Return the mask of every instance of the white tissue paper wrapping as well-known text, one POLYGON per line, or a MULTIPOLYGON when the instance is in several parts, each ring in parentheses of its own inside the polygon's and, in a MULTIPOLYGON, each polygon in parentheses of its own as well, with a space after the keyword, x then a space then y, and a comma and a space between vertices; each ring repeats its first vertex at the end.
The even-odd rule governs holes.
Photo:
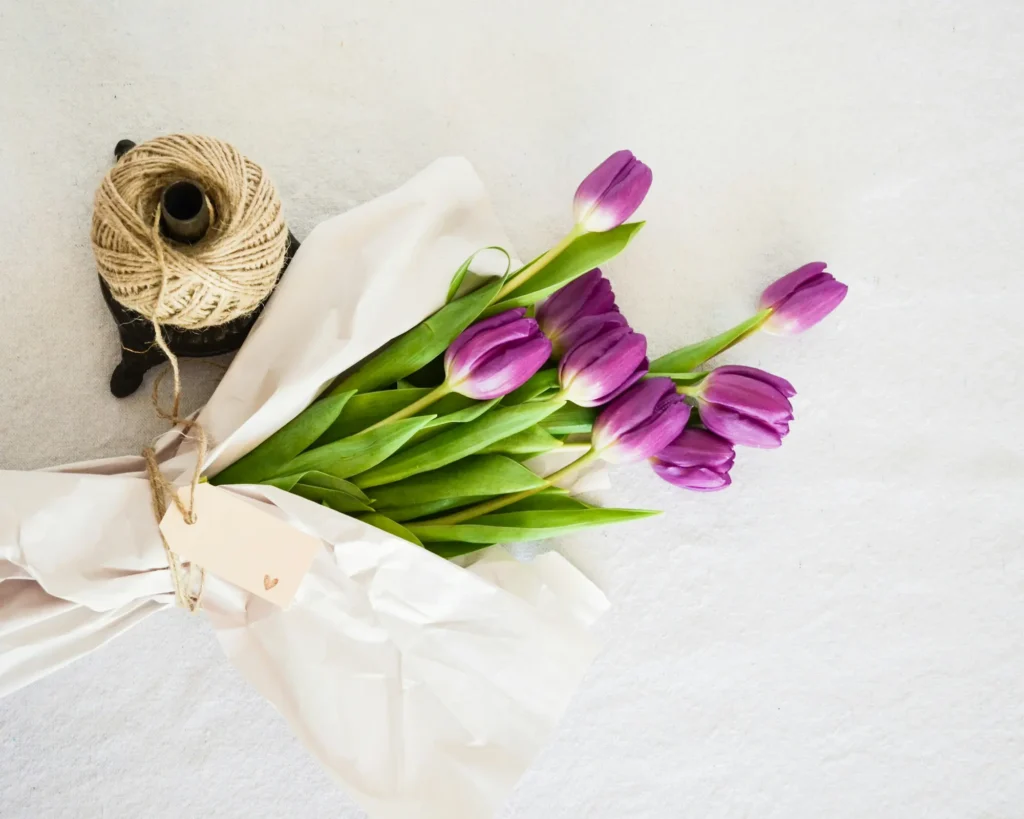
MULTIPOLYGON (((464 568, 377 529, 270 486, 238 490, 325 543, 287 611, 209 576, 202 603, 227 656, 285 717, 305 745, 376 819, 485 819, 493 815, 556 724, 596 652, 588 628, 607 607, 605 596, 563 557, 550 552, 529 563, 516 562, 501 547, 490 547, 464 568)), ((199 419, 213 442, 205 467, 211 475, 244 454, 307 406, 331 379, 441 306, 453 271, 474 251, 490 245, 508 246, 473 168, 463 159, 438 160, 398 190, 321 224, 311 233, 199 419)), ((0 471, 0 697, 95 649, 157 609, 173 605, 171 578, 150 506, 149 487, 139 457, 124 457, 35 472, 0 471)), ((159 444, 164 473, 186 483, 196 458, 191 443, 170 432, 159 444)))

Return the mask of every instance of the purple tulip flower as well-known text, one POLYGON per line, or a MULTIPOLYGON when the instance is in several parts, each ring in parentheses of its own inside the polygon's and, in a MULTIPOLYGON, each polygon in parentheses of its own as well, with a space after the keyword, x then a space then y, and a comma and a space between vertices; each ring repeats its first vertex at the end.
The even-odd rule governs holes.
POLYGON ((803 266, 781 278, 766 288, 761 297, 759 305, 761 309, 771 309, 772 313, 763 326, 769 333, 784 335, 798 334, 818 323, 834 310, 845 298, 848 288, 826 271, 826 262, 815 262, 803 266))
POLYGON ((599 269, 595 268, 574 280, 559 290, 538 307, 536 317, 541 328, 552 342, 555 355, 559 356, 579 341, 580 324, 583 319, 599 316, 618 316, 617 320, 610 317, 606 323, 626 323, 619 313, 610 282, 604 277, 599 269))
POLYGON ((646 337, 622 325, 616 325, 594 336, 587 336, 563 356, 559 365, 558 374, 562 395, 572 403, 585 407, 595 407, 605 404, 620 395, 648 372, 649 362, 646 355, 646 337))
POLYGON ((541 331, 536 321, 525 317, 525 308, 515 308, 479 322, 466 329, 450 345, 444 357, 446 381, 451 390, 476 400, 488 400, 504 396, 521 386, 545 364, 551 355, 551 343, 541 331))
POLYGON ((681 435, 651 459, 653 468, 657 475, 676 486, 694 491, 715 491, 729 486, 731 482, 729 472, 734 463, 735 453, 733 446, 729 441, 709 431, 690 427, 684 430, 681 435))
POLYGON ((650 168, 640 161, 629 150, 621 150, 614 153, 586 177, 577 190, 574 201, 574 214, 577 225, 588 232, 600 232, 607 231, 625 222, 637 209, 645 197, 651 185, 653 176, 650 168))
POLYGON ((712 371, 701 383, 695 394, 702 422, 708 429, 735 444, 761 448, 774 448, 780 446, 783 438, 789 432, 789 423, 793 418, 792 405, 788 399, 796 393, 789 381, 755 368, 742 366, 723 366, 712 371))
POLYGON ((652 378, 637 383, 619 397, 600 413, 594 424, 592 432, 592 446, 598 456, 611 463, 626 463, 640 461, 659 452, 680 435, 690 415, 690 408, 676 391, 674 382, 668 378, 652 378))

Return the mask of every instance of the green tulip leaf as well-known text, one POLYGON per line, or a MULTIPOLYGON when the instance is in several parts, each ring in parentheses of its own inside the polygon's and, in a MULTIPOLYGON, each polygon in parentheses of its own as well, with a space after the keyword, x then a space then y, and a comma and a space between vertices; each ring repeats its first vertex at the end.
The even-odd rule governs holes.
POLYGON ((504 511, 486 515, 461 523, 454 524, 410 523, 408 527, 423 543, 454 541, 483 544, 523 542, 552 538, 593 527, 642 519, 660 513, 656 511, 590 507, 582 509, 547 509, 510 512, 504 511))
POLYGON ((298 483, 291 491, 295 494, 313 501, 319 502, 336 511, 346 514, 358 514, 373 511, 373 507, 355 496, 343 491, 298 483))
POLYGON ((456 501, 469 497, 486 497, 540 488, 546 485, 545 481, 530 470, 515 461, 500 455, 472 455, 442 468, 418 474, 404 480, 377 487, 373 492, 376 509, 385 510, 392 507, 429 503, 447 499, 456 501))
POLYGON ((551 492, 545 491, 519 501, 503 508, 501 512, 518 512, 564 510, 575 510, 595 508, 586 503, 563 492, 551 492))
POLYGON ((448 498, 417 504, 412 504, 385 508, 381 510, 394 520, 404 522, 426 518, 435 517, 443 513, 486 500, 493 496, 484 495, 448 498))
POLYGON ((462 409, 445 414, 441 414, 443 399, 430 407, 432 412, 436 412, 437 416, 427 425, 426 429, 432 429, 455 423, 465 423, 475 420, 497 404, 500 399, 495 399, 487 401, 478 401, 459 395, 453 395, 446 398, 456 397, 464 401, 471 401, 470 405, 462 409))
POLYGON ((317 471, 310 471, 303 474, 299 483, 311 487, 320 487, 345 492, 366 503, 371 501, 355 484, 336 476, 317 471))
POLYGON ((370 391, 392 384, 422 368, 446 350, 449 344, 479 316, 495 296, 503 283, 503 277, 496 277, 482 287, 447 304, 427 319, 400 336, 359 364, 333 388, 332 394, 349 390, 370 391))
POLYGON ((354 482, 363 489, 395 482, 414 475, 443 467, 479 452, 491 444, 534 425, 564 404, 562 400, 541 401, 510 407, 497 407, 473 421, 445 429, 432 438, 397 454, 378 466, 358 476, 354 482))
MULTIPOLYGON (((427 395, 431 389, 424 388, 385 389, 384 390, 354 395, 335 421, 316 442, 318 446, 351 436, 383 420, 427 395)), ((431 405, 426 411, 437 416, 431 424, 443 417, 466 409, 478 407, 480 402, 452 392, 431 405)))
POLYGON ((546 393, 559 387, 558 373, 557 368, 541 369, 519 388, 510 393, 502 399, 502 403, 507 406, 524 403, 539 397, 546 393))
POLYGON ((580 407, 571 403, 566 405, 540 422, 540 426, 548 432, 554 435, 586 434, 591 432, 595 420, 598 414, 598 408, 580 407))
POLYGON ((406 449, 436 436, 446 426, 457 423, 467 423, 479 417, 497 404, 499 399, 495 399, 487 402, 473 402, 473 405, 446 415, 439 415, 405 444, 406 449))
POLYGON ((534 276, 525 282, 502 301, 488 308, 485 315, 492 315, 514 307, 530 306, 546 298, 584 273, 607 262, 623 250, 643 226, 644 221, 624 224, 605 232, 586 233, 578 237, 534 276))
POLYGON ((534 426, 506 438, 500 440, 484 448, 481 453, 493 453, 513 455, 536 455, 548 452, 563 446, 561 441, 539 426, 534 426))
POLYGON ((357 394, 349 402, 343 411, 316 443, 321 445, 345 438, 357 433, 401 410, 429 393, 428 389, 411 388, 407 389, 391 389, 357 394))
POLYGON ((360 516, 361 521, 391 534, 401 539, 405 540, 418 546, 423 547, 423 543, 411 532, 404 526, 388 517, 379 513, 373 512, 360 516))
POLYGON ((376 466, 393 454, 417 432, 433 419, 432 414, 397 421, 309 450, 286 464, 281 470, 282 476, 300 472, 317 471, 340 478, 347 478, 376 466))
POLYGON ((456 542, 437 542, 424 544, 425 548, 437 555, 448 560, 478 551, 488 546, 483 544, 456 542))
POLYGON ((649 370, 649 376, 690 375, 695 368, 735 345, 758 330, 770 313, 767 311, 760 311, 746 321, 716 336, 694 344, 689 345, 660 357, 651 363, 649 370))
POLYGON ((303 476, 306 473, 293 473, 293 474, 266 479, 260 482, 263 484, 274 486, 283 490, 290 492, 303 476))
POLYGON ((303 484, 310 487, 317 487, 345 492, 351 495, 364 503, 370 503, 369 498, 360 489, 350 482, 338 477, 317 471, 306 471, 269 479, 262 482, 285 490, 290 491, 298 484, 303 484))
POLYGON ((256 483, 280 473, 283 466, 311 446, 332 424, 343 411, 348 401, 355 395, 354 391, 337 393, 316 401, 254 449, 211 479, 211 483, 218 485, 256 483))
POLYGON ((511 266, 511 258, 509 254, 505 249, 498 246, 490 246, 476 251, 471 255, 467 259, 456 272, 452 278, 446 300, 446 303, 451 303, 459 293, 465 279, 473 262, 478 255, 489 250, 497 251, 505 255, 506 263, 506 268, 502 278, 507 277, 511 266))

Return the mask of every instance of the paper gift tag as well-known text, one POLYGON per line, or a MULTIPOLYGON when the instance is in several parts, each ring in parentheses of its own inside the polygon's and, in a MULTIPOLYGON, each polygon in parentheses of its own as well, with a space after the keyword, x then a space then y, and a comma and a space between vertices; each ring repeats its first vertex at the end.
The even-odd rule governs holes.
MULTIPOLYGON (((213 574, 283 608, 287 608, 322 544, 320 539, 300 531, 250 502, 215 486, 205 483, 196 486, 194 507, 195 523, 187 524, 176 505, 171 504, 159 526, 171 550, 184 559, 191 561, 213 574)), ((187 506, 191 487, 181 487, 179 495, 187 506)))

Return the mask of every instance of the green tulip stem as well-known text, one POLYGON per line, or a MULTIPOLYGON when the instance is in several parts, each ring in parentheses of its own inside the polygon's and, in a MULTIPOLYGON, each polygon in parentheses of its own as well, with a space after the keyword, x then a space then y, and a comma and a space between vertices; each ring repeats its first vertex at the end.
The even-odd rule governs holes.
POLYGON ((566 466, 543 478, 545 486, 495 498, 442 517, 418 522, 427 525, 448 525, 460 523, 492 512, 527 498, 554 485, 558 481, 575 472, 598 457, 598 452, 591 447, 586 453, 566 466))
POLYGON ((735 336, 719 346, 715 355, 725 351, 758 332, 774 311, 770 308, 764 308, 749 319, 726 333, 715 338, 722 339, 731 335, 735 336))
POLYGON ((569 233, 552 248, 512 276, 505 284, 494 299, 492 303, 498 302, 523 284, 541 270, 570 245, 573 241, 586 232, 578 223, 569 233))
POLYGON ((734 327, 718 335, 675 351, 659 358, 651 363, 649 375, 676 377, 680 375, 689 376, 694 369, 714 357, 729 349, 760 330, 773 312, 771 308, 765 308, 734 327))
POLYGON ((445 382, 426 395, 384 419, 368 427, 365 431, 373 430, 393 422, 405 419, 416 415, 429 406, 452 392, 452 388, 445 382))

